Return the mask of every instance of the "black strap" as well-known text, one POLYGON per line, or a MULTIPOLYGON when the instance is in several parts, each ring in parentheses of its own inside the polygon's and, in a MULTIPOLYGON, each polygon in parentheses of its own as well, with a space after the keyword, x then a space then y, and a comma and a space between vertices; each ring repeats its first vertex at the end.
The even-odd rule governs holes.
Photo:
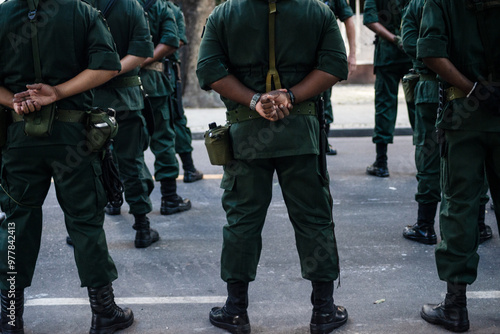
POLYGON ((148 12, 151 7, 155 4, 157 0, 148 0, 143 7, 145 12, 148 12))
POLYGON ((107 19, 111 10, 116 3, 116 0, 109 0, 106 6, 102 12, 103 16, 107 19))
POLYGON ((31 35, 33 58, 34 62, 35 78, 35 83, 39 83, 43 82, 41 72, 41 63, 40 59, 39 46, 37 34, 37 13, 39 2, 39 0, 28 0, 28 4, 29 8, 28 17, 30 21, 31 25, 31 35))

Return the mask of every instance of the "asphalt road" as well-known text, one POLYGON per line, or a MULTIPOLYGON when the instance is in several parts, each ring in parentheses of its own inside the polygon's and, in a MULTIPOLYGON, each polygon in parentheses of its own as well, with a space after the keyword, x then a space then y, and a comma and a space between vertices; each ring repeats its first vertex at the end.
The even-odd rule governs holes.
MULTIPOLYGON (((414 200, 416 185, 411 136, 398 136, 389 148, 390 177, 383 179, 365 175, 365 167, 374 160, 374 147, 369 137, 332 138, 331 142, 340 153, 328 158, 341 269, 340 287, 335 290, 335 302, 346 307, 349 313, 349 322, 334 333, 405 333, 422 334, 447 332, 424 322, 418 314, 422 304, 440 302, 444 296, 446 284, 438 279, 435 267, 433 247, 405 240, 401 235, 404 226, 415 222, 417 206, 414 200)), ((203 142, 193 141, 195 165, 207 175, 204 180, 189 184, 178 181, 178 194, 192 200, 193 210, 170 216, 160 216, 159 211, 160 196, 159 185, 153 192, 154 211, 150 215, 152 226, 159 231, 162 240, 147 249, 134 249, 133 218, 123 206, 121 216, 106 217, 105 226, 110 251, 119 271, 119 278, 113 284, 118 303, 132 308, 136 319, 134 325, 122 333, 134 334, 208 334, 225 333, 209 324, 208 313, 212 306, 222 305, 226 295, 225 284, 219 277, 219 261, 225 217, 220 202, 222 191, 219 187, 222 168, 209 164, 203 142)), ((263 233, 263 249, 256 281, 251 284, 249 314, 253 333, 292 334, 309 333, 308 325, 311 313, 310 296, 310 283, 301 278, 292 229, 276 178, 274 194, 263 233)), ((71 247, 66 245, 64 221, 52 187, 44 205, 44 227, 42 245, 32 286, 26 290, 25 334, 88 334, 91 318, 86 289, 80 287, 71 247)), ((495 238, 480 246, 479 278, 470 288, 468 306, 472 333, 500 333, 499 236, 494 214, 488 211, 486 220, 493 228, 495 238)), ((148 165, 152 166, 152 154, 147 152, 148 165)))

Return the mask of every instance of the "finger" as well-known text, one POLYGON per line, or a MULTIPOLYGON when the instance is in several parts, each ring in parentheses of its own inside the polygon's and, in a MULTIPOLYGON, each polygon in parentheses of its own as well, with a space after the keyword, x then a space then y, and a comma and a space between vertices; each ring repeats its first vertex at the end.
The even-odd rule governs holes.
POLYGON ((290 112, 288 108, 286 108, 288 107, 282 104, 280 108, 281 111, 283 115, 283 118, 289 116, 290 112))
POLYGON ((33 101, 33 104, 37 112, 38 111, 42 108, 40 107, 42 107, 40 103, 36 101, 33 101))
POLYGON ((30 96, 30 92, 28 91, 25 91, 17 93, 14 95, 14 99, 19 99, 23 100, 25 98, 30 96))
POLYGON ((30 90, 38 90, 42 88, 43 84, 39 83, 35 83, 37 84, 29 84, 25 86, 30 90))

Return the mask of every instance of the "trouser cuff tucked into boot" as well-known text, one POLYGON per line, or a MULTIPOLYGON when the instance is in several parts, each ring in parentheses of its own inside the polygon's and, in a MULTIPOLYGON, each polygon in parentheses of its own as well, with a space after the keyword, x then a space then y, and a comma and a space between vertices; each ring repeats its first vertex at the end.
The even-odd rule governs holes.
POLYGON ((92 313, 92 324, 90 330, 90 334, 111 334, 118 330, 127 328, 132 325, 134 319, 133 312, 128 308, 121 308, 115 304, 113 291, 111 283, 101 288, 88 288, 88 292, 92 313))
POLYGON ((3 334, 24 334, 23 323, 24 301, 24 289, 12 291, 13 290, 1 290, 1 328, 0 332, 3 334))

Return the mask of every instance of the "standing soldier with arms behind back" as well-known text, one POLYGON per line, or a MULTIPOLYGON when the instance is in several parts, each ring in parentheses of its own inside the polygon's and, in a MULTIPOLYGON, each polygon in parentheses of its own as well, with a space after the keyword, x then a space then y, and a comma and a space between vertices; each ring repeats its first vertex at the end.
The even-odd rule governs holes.
MULTIPOLYGON (((437 125, 441 132, 442 200, 440 211, 440 228, 442 239, 434 252, 439 278, 447 283, 447 293, 443 302, 437 305, 427 304, 422 307, 421 314, 424 320, 455 332, 463 332, 469 329, 466 292, 466 286, 476 281, 479 256, 477 252, 480 236, 477 220, 484 181, 487 176, 494 205, 500 208, 500 44, 500 27, 497 22, 500 15, 500 2, 496 0, 427 0, 424 8, 419 40, 417 46, 417 55, 432 70, 438 74, 443 86, 442 96, 444 106, 439 112, 437 125)), ((500 213, 498 209, 495 213, 499 223, 500 213)))
POLYGON ((174 90, 165 73, 164 59, 174 53, 179 48, 179 39, 177 33, 177 27, 173 13, 164 0, 138 0, 148 14, 150 30, 155 49, 153 57, 147 58, 141 67, 140 76, 145 90, 148 95, 152 105, 155 122, 155 129, 150 141, 150 148, 155 156, 155 180, 161 182, 161 201, 160 214, 166 215, 189 210, 191 206, 191 201, 181 198, 177 193, 176 179, 179 174, 179 166, 175 151, 175 132, 173 122, 173 114, 169 104, 169 98, 174 90))
POLYGON ((329 177, 325 167, 326 135, 318 119, 322 110, 320 94, 342 79, 347 79, 347 63, 344 46, 335 17, 330 9, 320 1, 300 0, 275 1, 255 0, 231 0, 216 7, 209 18, 200 48, 197 73, 202 89, 212 89, 219 93, 227 109, 227 120, 231 123, 230 134, 235 160, 225 166, 221 186, 224 190, 222 201, 228 223, 223 228, 223 245, 221 257, 221 277, 227 284, 228 297, 223 307, 213 307, 209 316, 211 323, 232 333, 247 334, 251 331, 247 310, 249 282, 254 281, 262 247, 261 233, 272 197, 273 176, 276 171, 293 229, 300 260, 302 277, 311 281, 313 310, 310 323, 311 334, 326 334, 346 323, 348 315, 345 307, 334 305, 333 294, 333 282, 339 275, 338 256, 332 217, 332 200, 329 190, 329 177))
POLYGON ((74 244, 74 253, 81 285, 87 287, 92 313, 91 334, 110 334, 130 326, 134 322, 131 309, 121 309, 115 303, 111 282, 117 278, 117 270, 109 254, 103 228, 106 194, 102 181, 101 152, 94 152, 88 135, 92 128, 87 128, 93 95, 90 90, 117 75, 121 68, 112 37, 102 17, 96 10, 83 1, 67 0, 10 0, 0 5, 0 104, 6 107, 12 122, 7 129, 6 142, 2 149, 0 202, 7 215, 0 228, 1 333, 6 334, 23 334, 24 289, 31 285, 40 246, 42 227, 42 206, 53 180, 58 201, 64 214, 66 228, 74 244), (6 317, 15 312, 15 321, 6 317), (78 157, 78 163, 74 164, 73 157, 78 157), (8 258, 14 254, 15 262, 8 258))
MULTIPOLYGON (((95 90, 94 106, 104 108, 112 107, 117 112, 116 116, 120 130, 114 139, 113 152, 118 164, 120 177, 124 185, 125 199, 129 205, 135 221, 133 227, 136 231, 134 245, 138 248, 144 248, 159 240, 158 232, 150 227, 150 222, 146 214, 152 211, 152 204, 149 197, 154 187, 154 182, 144 159, 144 149, 148 144, 148 136, 142 111, 144 107, 140 78, 138 74, 140 66, 146 58, 153 56, 153 46, 143 8, 134 0, 90 0, 91 4, 105 15, 115 42, 122 66, 122 70, 119 76, 95 90)), ((106 207, 106 214, 116 215, 120 213, 120 207, 115 207, 110 202, 106 207)))
MULTIPOLYGON (((418 215, 416 223, 405 228, 403 234, 404 238, 426 244, 437 244, 437 238, 434 227, 434 222, 437 210, 438 203, 441 197, 440 174, 440 161, 439 148, 436 131, 436 122, 439 97, 439 86, 435 73, 426 66, 421 60, 417 60, 417 43, 425 0, 412 0, 408 6, 403 17, 402 28, 402 39, 405 52, 412 58, 413 67, 419 78, 415 88, 415 127, 414 132, 415 158, 418 186, 415 198, 418 204, 418 215)), ((485 225, 485 206, 489 199, 486 193, 488 189, 487 184, 485 184, 479 212, 478 221, 480 232, 480 243, 492 237, 491 227, 485 225)))
POLYGON ((194 165, 192 154, 193 149, 192 144, 192 136, 191 131, 187 126, 187 119, 184 111, 182 99, 182 88, 181 67, 179 51, 180 48, 188 43, 187 41, 184 14, 179 6, 168 0, 162 0, 166 2, 173 13, 176 21, 179 40, 179 49, 176 51, 166 59, 166 72, 169 79, 174 90, 170 98, 173 119, 175 131, 175 150, 181 159, 184 174, 183 181, 187 183, 191 183, 203 179, 203 173, 196 169, 194 165))
MULTIPOLYGON (((374 71, 376 76, 375 87, 375 127, 372 140, 376 147, 376 161, 366 169, 367 174, 379 177, 389 177, 387 150, 389 143, 393 143, 394 132, 397 115, 399 81, 408 73, 412 66, 410 58, 403 52, 400 30, 402 13, 409 0, 365 0, 363 24, 376 33, 374 61, 374 71)), ((407 103, 409 118, 412 128, 414 124, 414 103, 407 103)))

